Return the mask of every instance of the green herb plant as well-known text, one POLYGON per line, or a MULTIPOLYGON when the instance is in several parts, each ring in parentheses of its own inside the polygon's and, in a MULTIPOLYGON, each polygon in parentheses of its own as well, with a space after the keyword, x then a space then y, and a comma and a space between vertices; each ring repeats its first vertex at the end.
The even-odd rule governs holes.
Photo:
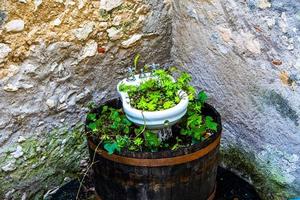
MULTIPOLYGON (((188 73, 179 71, 174 67, 165 70, 163 69, 156 69, 151 72, 151 76, 146 78, 139 86, 127 85, 123 83, 119 87, 120 91, 128 93, 130 100, 131 106, 137 109, 145 111, 156 111, 168 109, 173 107, 180 102, 181 98, 179 91, 185 91, 188 95, 189 100, 193 100, 196 92, 195 88, 189 84, 192 78, 188 73), (174 73, 179 73, 178 79, 173 78, 174 73)), ((135 70, 135 72, 138 67, 138 63, 140 58, 140 54, 137 54, 134 59, 133 63, 135 70)), ((144 71, 149 71, 149 65, 144 65, 144 71)))
MULTIPOLYGON (((167 149, 174 150, 201 142, 208 138, 211 133, 215 133, 218 128, 218 124, 209 116, 202 115, 202 109, 207 98, 206 92, 202 91, 196 96, 196 89, 190 83, 192 79, 190 75, 185 72, 181 72, 174 68, 165 70, 159 69, 152 71, 152 78, 148 78, 138 86, 127 85, 123 84, 119 85, 119 90, 128 93, 130 100, 130 104, 134 107, 143 111, 155 111, 168 109, 173 107, 180 102, 181 98, 179 91, 185 91, 189 99, 188 109, 186 114, 181 121, 177 124, 180 128, 179 133, 174 133, 169 140, 161 141, 157 134, 143 126, 137 126, 128 120, 123 110, 104 105, 99 109, 95 109, 95 104, 90 104, 91 110, 87 117, 87 126, 88 130, 93 137, 100 141, 104 148, 110 154, 121 151, 125 149, 129 151, 141 151, 139 152, 149 151, 153 152, 167 149), (173 80, 173 74, 177 74, 177 78, 173 80)), ((134 67, 137 68, 138 61, 140 56, 139 55, 134 58, 134 67)))
POLYGON ((131 151, 139 151, 143 150, 152 151, 156 151, 160 145, 160 141, 157 135, 149 130, 145 131, 143 126, 138 127, 134 125, 127 119, 125 114, 123 113, 122 109, 116 109, 112 107, 102 106, 99 113, 92 113, 92 112, 87 115, 87 122, 90 133, 100 139, 104 145, 104 148, 111 154, 117 151, 119 152, 123 149, 126 148, 131 151))
POLYGON ((182 135, 190 137, 192 139, 192 143, 197 143, 204 140, 207 133, 211 131, 216 132, 217 130, 217 123, 212 120, 214 119, 210 116, 205 116, 204 118, 201 112, 201 111, 204 104, 207 99, 207 94, 203 91, 198 94, 198 95, 197 99, 196 99, 188 105, 188 110, 182 128, 180 132, 182 135))
POLYGON ((169 140, 161 141, 157 134, 147 129, 143 126, 137 126, 128 120, 122 109, 117 109, 112 107, 104 106, 100 108, 101 112, 90 112, 87 116, 87 127, 91 135, 102 141, 103 147, 109 154, 113 154, 115 152, 120 152, 124 149, 131 151, 148 151, 153 152, 166 149, 174 150, 204 141, 206 138, 208 133, 213 133, 217 131, 217 123, 213 121, 213 118, 209 116, 203 116, 201 111, 207 98, 207 96, 203 90, 193 101, 189 102, 187 114, 185 116, 179 124, 180 128, 180 133, 173 136, 172 142, 169 140))
POLYGON ((153 77, 148 79, 143 82, 138 86, 122 84, 119 86, 119 90, 123 92, 127 92, 130 99, 131 106, 137 109, 145 111, 156 111, 168 109, 173 107, 179 103, 182 97, 180 96, 179 91, 181 90, 186 92, 188 96, 189 100, 193 100, 195 95, 195 88, 189 84, 192 79, 188 73, 184 72, 180 72, 179 77, 175 80, 171 77, 173 69, 166 70, 160 69, 153 71, 153 77))

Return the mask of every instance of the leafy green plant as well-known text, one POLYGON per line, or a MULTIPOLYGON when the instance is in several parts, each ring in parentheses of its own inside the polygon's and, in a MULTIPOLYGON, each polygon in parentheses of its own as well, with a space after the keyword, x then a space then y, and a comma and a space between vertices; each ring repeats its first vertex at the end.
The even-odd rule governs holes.
POLYGON ((197 98, 189 102, 187 114, 185 116, 179 124, 180 130, 179 134, 173 135, 171 139, 165 141, 161 141, 156 133, 147 129, 143 126, 136 126, 127 119, 122 109, 117 109, 112 107, 104 106, 100 108, 101 112, 95 112, 97 113, 90 112, 87 116, 87 127, 91 135, 101 140, 104 148, 110 155, 116 152, 120 152, 124 149, 131 151, 152 151, 150 152, 166 149, 176 150, 183 147, 198 143, 206 139, 208 133, 212 133, 217 131, 217 124, 211 116, 204 116, 202 113, 202 109, 207 98, 207 96, 203 90, 197 96, 197 98))
POLYGON ((144 135, 146 142, 146 146, 155 151, 157 150, 161 143, 161 142, 155 133, 150 132, 152 131, 146 130, 148 131, 145 131, 144 135))
POLYGON ((181 72, 177 80, 174 80, 171 75, 171 70, 167 70, 159 69, 153 71, 153 76, 143 82, 138 86, 122 84, 119 86, 119 90, 123 92, 127 92, 129 96, 131 106, 137 109, 147 111, 155 111, 168 109, 173 107, 179 103, 182 97, 180 96, 179 91, 182 90, 186 92, 190 100, 193 100, 195 95, 195 88, 189 84, 192 79, 190 75, 185 72, 181 72))
MULTIPOLYGON (((186 114, 177 125, 180 130, 173 134, 171 138, 163 141, 159 138, 157 133, 147 129, 143 126, 137 126, 128 120, 122 109, 118 109, 104 105, 97 109, 95 104, 91 103, 88 105, 92 111, 87 115, 87 127, 90 134, 95 138, 100 141, 104 149, 110 154, 126 149, 130 151, 158 151, 166 149, 174 150, 200 142, 206 139, 210 134, 216 132, 218 128, 212 117, 202 115, 202 109, 208 97, 203 90, 196 97, 196 89, 190 85, 192 78, 188 73, 180 71, 173 67, 167 70, 159 69, 151 71, 152 77, 148 78, 138 86, 120 84, 119 90, 128 93, 131 105, 136 108, 145 111, 155 111, 168 109, 173 107, 180 102, 182 97, 179 91, 185 91, 189 99, 188 110, 186 114), (175 79, 172 77, 178 77, 175 79)), ((136 70, 140 55, 135 56, 133 64, 136 70)), ((166 125, 169 123, 166 120, 166 125)))
POLYGON ((203 117, 201 111, 204 104, 207 99, 207 94, 203 91, 198 94, 198 98, 193 101, 189 103, 185 121, 185 125, 181 130, 181 134, 192 138, 192 142, 194 143, 198 143, 200 141, 204 140, 205 134, 209 132, 209 131, 213 131, 216 132, 217 130, 217 123, 214 122, 212 117, 211 116, 207 116, 203 117))
POLYGON ((153 151, 157 150, 160 144, 160 141, 157 135, 149 130, 144 131, 144 126, 138 127, 131 123, 121 109, 116 109, 111 107, 105 106, 101 106, 101 113, 92 113, 92 112, 87 115, 87 126, 91 134, 102 140, 103 145, 104 149, 108 151, 109 155, 115 152, 119 152, 123 149, 126 148, 132 151, 137 151, 146 150, 153 151))

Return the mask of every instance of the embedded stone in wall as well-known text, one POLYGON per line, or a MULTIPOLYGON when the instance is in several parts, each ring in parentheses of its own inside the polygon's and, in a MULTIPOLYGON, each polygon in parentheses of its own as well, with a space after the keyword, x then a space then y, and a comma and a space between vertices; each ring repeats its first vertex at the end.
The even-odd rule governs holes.
POLYGON ((0 26, 5 22, 7 15, 5 11, 1 10, 0 11, 0 26))
POLYGON ((41 4, 42 4, 42 0, 34 0, 35 9, 36 11, 41 4))
POLYGON ((6 84, 8 85, 4 86, 3 90, 4 88, 4 91, 9 92, 16 92, 19 88, 18 87, 11 84, 6 84))
POLYGON ((24 153, 22 148, 19 144, 16 149, 12 154, 13 157, 17 159, 18 158, 22 157, 24 153))
POLYGON ((122 3, 123 5, 124 0, 101 0, 100 3, 100 9, 105 9, 103 10, 109 11, 121 5, 122 3))
POLYGON ((5 172, 14 171, 16 168, 15 164, 15 160, 13 161, 8 163, 2 167, 0 168, 5 172))
POLYGON ((87 43, 85 47, 84 47, 80 53, 79 60, 80 61, 88 57, 91 57, 96 55, 97 50, 97 46, 98 46, 96 41, 92 40, 88 42, 87 43))
POLYGON ((121 30, 119 29, 115 29, 117 28, 113 27, 109 29, 108 28, 107 32, 110 39, 110 40, 114 41, 120 39, 122 36, 123 35, 121 30))
POLYGON ((268 26, 269 29, 272 29, 276 23, 275 17, 269 17, 271 18, 266 18, 266 22, 268 26))
POLYGON ((144 15, 148 13, 150 9, 149 6, 145 5, 143 5, 136 10, 136 14, 144 15))
POLYGON ((52 109, 56 107, 57 105, 57 100, 54 96, 53 98, 47 99, 46 104, 50 109, 52 109))
POLYGON ((232 33, 230 29, 228 28, 221 27, 220 26, 219 31, 224 42, 230 42, 230 41, 232 37, 232 33))
POLYGON ((23 30, 25 26, 25 24, 23 20, 19 19, 15 20, 13 20, 9 22, 5 25, 5 28, 7 32, 18 32, 23 31, 23 30))
POLYGON ((102 29, 107 29, 108 26, 108 22, 101 22, 97 25, 102 29))
POLYGON ((270 8, 271 7, 271 3, 267 0, 259 0, 258 7, 262 9, 270 8))
POLYGON ((55 26, 59 26, 61 23, 61 19, 59 18, 57 18, 50 23, 55 26))
POLYGON ((95 23, 90 21, 86 23, 83 26, 83 27, 73 30, 73 34, 80 40, 84 40, 88 38, 89 34, 93 31, 95 24, 95 23))
POLYGON ((131 46, 137 42, 142 38, 142 34, 135 34, 128 39, 128 40, 122 42, 122 47, 127 48, 131 47, 131 46))
POLYGON ((3 62, 3 61, 8 55, 12 50, 7 44, 1 43, 0 44, 0 63, 3 62))
POLYGON ((115 16, 112 22, 113 25, 115 26, 119 26, 121 24, 122 18, 120 15, 116 15, 118 16, 115 16))
POLYGON ((242 29, 241 32, 233 38, 234 41, 238 48, 242 51, 248 50, 249 51, 252 53, 256 54, 260 54, 261 52, 261 48, 259 40, 253 34, 249 32, 244 32, 242 29))
POLYGON ((79 0, 78 5, 78 9, 82 9, 84 6, 86 2, 84 1, 86 0, 79 0))
POLYGON ((281 29, 283 33, 287 33, 288 26, 287 23, 287 17, 285 12, 284 11, 281 15, 280 20, 279 19, 278 24, 281 29))

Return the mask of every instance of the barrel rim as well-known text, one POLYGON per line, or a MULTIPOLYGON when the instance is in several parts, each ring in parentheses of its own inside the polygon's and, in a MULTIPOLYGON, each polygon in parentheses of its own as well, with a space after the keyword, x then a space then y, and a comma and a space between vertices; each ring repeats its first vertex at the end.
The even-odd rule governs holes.
MULTIPOLYGON (((97 149, 96 151, 98 155, 100 155, 106 159, 119 163, 133 166, 148 167, 154 167, 171 166, 190 162, 198 159, 205 156, 206 155, 214 150, 219 146, 221 137, 219 136, 214 142, 204 148, 192 153, 188 154, 186 154, 174 157, 157 158, 151 159, 135 158, 122 156, 115 154, 113 154, 109 155, 105 150, 101 149, 97 149)), ((89 145, 92 150, 95 151, 96 147, 96 146, 90 139, 89 141, 89 145)))
MULTIPOLYGON (((112 155, 119 157, 133 158, 140 159, 152 159, 150 160, 159 159, 177 157, 192 154, 206 148, 216 141, 219 141, 218 144, 220 143, 221 134, 222 130, 221 116, 220 115, 214 107, 207 103, 205 103, 204 106, 204 112, 210 112, 210 114, 217 123, 218 124, 218 128, 217 132, 208 137, 205 141, 195 144, 191 146, 185 147, 180 148, 174 151, 172 150, 166 150, 155 152, 134 152, 127 150, 125 150, 121 152, 116 152, 112 155)), ((99 108, 99 107, 105 104, 116 104, 120 103, 120 99, 119 98, 115 98, 106 101, 94 110, 100 109, 99 108)), ((97 145, 95 145, 93 138, 89 135, 87 134, 88 143, 89 147, 94 151, 97 145), (94 148, 90 147, 94 146, 94 148)), ((106 151, 99 147, 98 149, 101 153, 102 154, 107 153, 106 151)), ((88 134, 87 127, 87 121, 85 124, 85 130, 88 134)), ((110 155, 106 157, 113 156, 111 155, 110 155)))

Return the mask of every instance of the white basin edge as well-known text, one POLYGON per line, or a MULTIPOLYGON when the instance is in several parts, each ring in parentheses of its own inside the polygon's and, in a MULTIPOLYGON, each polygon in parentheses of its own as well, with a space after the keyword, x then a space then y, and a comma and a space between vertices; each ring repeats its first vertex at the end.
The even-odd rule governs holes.
MULTIPOLYGON (((130 104, 130 100, 128 94, 125 92, 121 92, 119 89, 120 84, 133 85, 138 86, 142 82, 154 77, 148 77, 140 79, 139 75, 135 75, 136 81, 127 81, 127 79, 124 79, 118 83, 117 88, 118 93, 121 97, 123 108, 126 115, 129 120, 138 125, 142 125, 146 122, 147 128, 161 128, 165 126, 165 122, 168 121, 168 125, 172 125, 182 118, 186 113, 189 100, 188 99, 188 95, 183 91, 179 91, 181 99, 179 103, 173 107, 165 110, 157 111, 144 111, 133 108, 130 104)), ((149 72, 147 75, 150 76, 149 72)))

